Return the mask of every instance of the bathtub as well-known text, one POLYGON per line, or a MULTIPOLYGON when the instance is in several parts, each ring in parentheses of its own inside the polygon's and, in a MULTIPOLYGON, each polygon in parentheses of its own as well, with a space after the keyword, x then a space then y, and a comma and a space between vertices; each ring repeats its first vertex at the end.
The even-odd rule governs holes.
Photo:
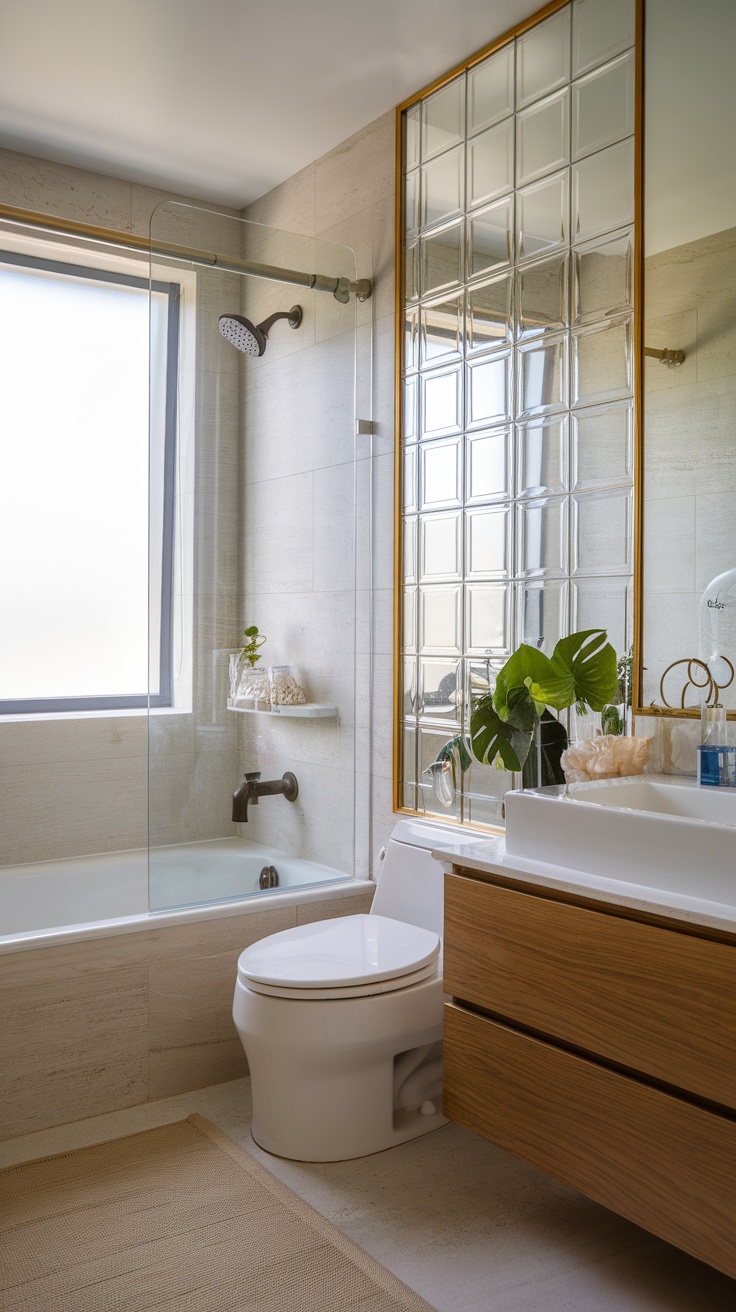
POLYGON ((46 946, 210 918, 227 916, 360 893, 372 886, 335 869, 236 837, 150 849, 151 896, 149 905, 149 853, 147 849, 88 856, 39 863, 0 867, 0 952, 46 946), (278 888, 261 891, 258 878, 264 866, 276 866, 280 882, 278 888))

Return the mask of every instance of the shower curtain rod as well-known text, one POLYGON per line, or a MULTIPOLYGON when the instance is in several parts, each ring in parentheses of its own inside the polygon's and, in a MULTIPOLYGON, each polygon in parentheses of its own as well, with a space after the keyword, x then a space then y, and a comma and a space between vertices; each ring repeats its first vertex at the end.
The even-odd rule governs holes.
POLYGON ((351 295, 355 295, 359 301, 364 301, 372 295, 372 282, 368 279, 352 281, 345 277, 335 277, 314 273, 307 273, 220 255, 204 250, 168 243, 157 242, 114 230, 110 230, 38 212, 0 204, 0 218, 21 226, 30 227, 53 233, 84 238, 100 243, 141 252, 162 258, 179 260, 193 264, 330 293, 341 303, 348 303, 351 295))

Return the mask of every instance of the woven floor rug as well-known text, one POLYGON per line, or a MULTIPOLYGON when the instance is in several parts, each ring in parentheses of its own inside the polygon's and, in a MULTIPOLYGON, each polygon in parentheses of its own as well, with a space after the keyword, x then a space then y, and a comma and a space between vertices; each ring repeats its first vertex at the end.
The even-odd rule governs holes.
POLYGON ((299 1198, 204 1118, 193 1115, 189 1120, 0 1171, 0 1309, 9 1312, 433 1312, 429 1305, 299 1198))

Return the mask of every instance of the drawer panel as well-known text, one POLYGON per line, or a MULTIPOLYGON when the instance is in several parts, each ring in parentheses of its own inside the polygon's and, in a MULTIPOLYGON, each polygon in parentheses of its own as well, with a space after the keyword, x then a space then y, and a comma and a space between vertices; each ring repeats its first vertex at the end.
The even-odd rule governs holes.
POLYGON ((459 999, 618 1064, 641 1071, 658 1080, 736 1110, 736 946, 699 938, 454 874, 446 877, 444 975, 446 991, 459 999))
POLYGON ((450 1003, 445 1007, 444 1074, 444 1111, 448 1117, 574 1187, 601 1204, 727 1273, 736 1277, 736 1121, 708 1111, 450 1003))

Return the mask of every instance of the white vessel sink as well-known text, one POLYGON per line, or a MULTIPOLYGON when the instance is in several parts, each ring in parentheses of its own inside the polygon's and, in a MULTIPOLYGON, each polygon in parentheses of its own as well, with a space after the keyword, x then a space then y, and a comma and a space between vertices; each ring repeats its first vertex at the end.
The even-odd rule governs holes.
POLYGON ((690 778, 674 782, 671 777, 640 776, 534 790, 514 791, 506 795, 506 852, 509 858, 520 857, 601 877, 736 906, 736 789, 700 788, 690 778))

